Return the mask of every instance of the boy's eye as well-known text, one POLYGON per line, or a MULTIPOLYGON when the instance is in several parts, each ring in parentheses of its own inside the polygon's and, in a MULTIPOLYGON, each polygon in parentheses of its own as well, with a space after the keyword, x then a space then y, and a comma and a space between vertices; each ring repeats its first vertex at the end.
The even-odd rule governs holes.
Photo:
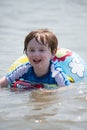
POLYGON ((36 51, 33 49, 28 50, 31 52, 32 52, 36 51))
POLYGON ((45 50, 41 50, 39 51, 43 51, 45 50))
POLYGON ((41 52, 45 50, 41 49, 38 51, 42 51, 41 52))

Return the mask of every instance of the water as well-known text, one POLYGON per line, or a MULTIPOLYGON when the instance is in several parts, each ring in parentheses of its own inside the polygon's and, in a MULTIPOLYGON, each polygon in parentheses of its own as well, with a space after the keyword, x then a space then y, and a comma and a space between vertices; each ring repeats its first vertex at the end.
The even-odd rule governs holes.
MULTIPOLYGON (((0 3, 0 72, 1 70, 0 77, 6 74, 7 70, 13 61, 20 57, 23 53, 23 44, 26 34, 32 30, 40 28, 48 28, 56 34, 58 38, 59 42, 59 47, 68 48, 77 52, 87 63, 87 51, 86 53, 87 47, 87 0, 62 0, 61 1, 57 0, 44 0, 46 1, 38 0, 34 1, 28 0, 1 0, 0 3)), ((87 81, 85 80, 80 83, 74 84, 71 87, 63 89, 60 89, 56 92, 44 92, 41 90, 36 91, 18 92, 12 92, 6 88, 0 89, 0 130, 16 130, 14 129, 22 130, 49 130, 47 129, 54 130, 82 130, 86 130, 87 126, 87 81)))

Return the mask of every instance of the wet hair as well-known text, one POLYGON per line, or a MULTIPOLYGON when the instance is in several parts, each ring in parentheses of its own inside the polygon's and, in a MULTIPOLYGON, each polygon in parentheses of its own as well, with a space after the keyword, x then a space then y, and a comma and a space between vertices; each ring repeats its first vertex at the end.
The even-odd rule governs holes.
POLYGON ((51 52, 52 54, 55 49, 57 50, 58 45, 58 41, 57 38, 54 33, 50 31, 47 29, 39 29, 34 31, 33 31, 28 34, 25 38, 24 45, 24 51, 28 50, 27 49, 27 47, 30 41, 31 41, 34 37, 36 41, 40 44, 44 44, 44 45, 48 44, 48 47, 51 48, 51 52))

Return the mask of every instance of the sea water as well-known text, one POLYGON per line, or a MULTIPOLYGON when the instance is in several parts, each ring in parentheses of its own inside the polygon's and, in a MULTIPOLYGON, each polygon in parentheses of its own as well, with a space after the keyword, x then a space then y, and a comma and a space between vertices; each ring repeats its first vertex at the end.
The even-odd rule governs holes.
MULTIPOLYGON (((25 36, 31 31, 36 29, 43 28, 47 28, 54 32, 57 35, 59 43, 59 47, 62 47, 70 49, 76 52, 87 62, 87 5, 87 0, 60 0, 62 1, 56 0, 44 0, 46 1, 38 0, 4 0, 0 2, 0 78, 6 74, 7 70, 12 63, 23 54, 23 44, 25 36)), ((55 92, 46 92, 42 90, 25 91, 18 92, 20 91, 14 91, 16 92, 11 91, 7 88, 0 89, 0 130, 49 130, 47 129, 54 130, 86 130, 87 126, 87 81, 86 79, 78 83, 72 84, 70 87, 62 88, 55 92)))

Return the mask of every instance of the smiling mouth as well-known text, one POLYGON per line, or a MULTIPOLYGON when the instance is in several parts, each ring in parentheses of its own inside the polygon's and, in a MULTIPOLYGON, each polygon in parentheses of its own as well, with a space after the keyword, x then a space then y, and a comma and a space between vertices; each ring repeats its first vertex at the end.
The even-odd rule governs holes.
POLYGON ((34 59, 33 61, 36 63, 42 62, 41 61, 41 59, 39 60, 34 59))

